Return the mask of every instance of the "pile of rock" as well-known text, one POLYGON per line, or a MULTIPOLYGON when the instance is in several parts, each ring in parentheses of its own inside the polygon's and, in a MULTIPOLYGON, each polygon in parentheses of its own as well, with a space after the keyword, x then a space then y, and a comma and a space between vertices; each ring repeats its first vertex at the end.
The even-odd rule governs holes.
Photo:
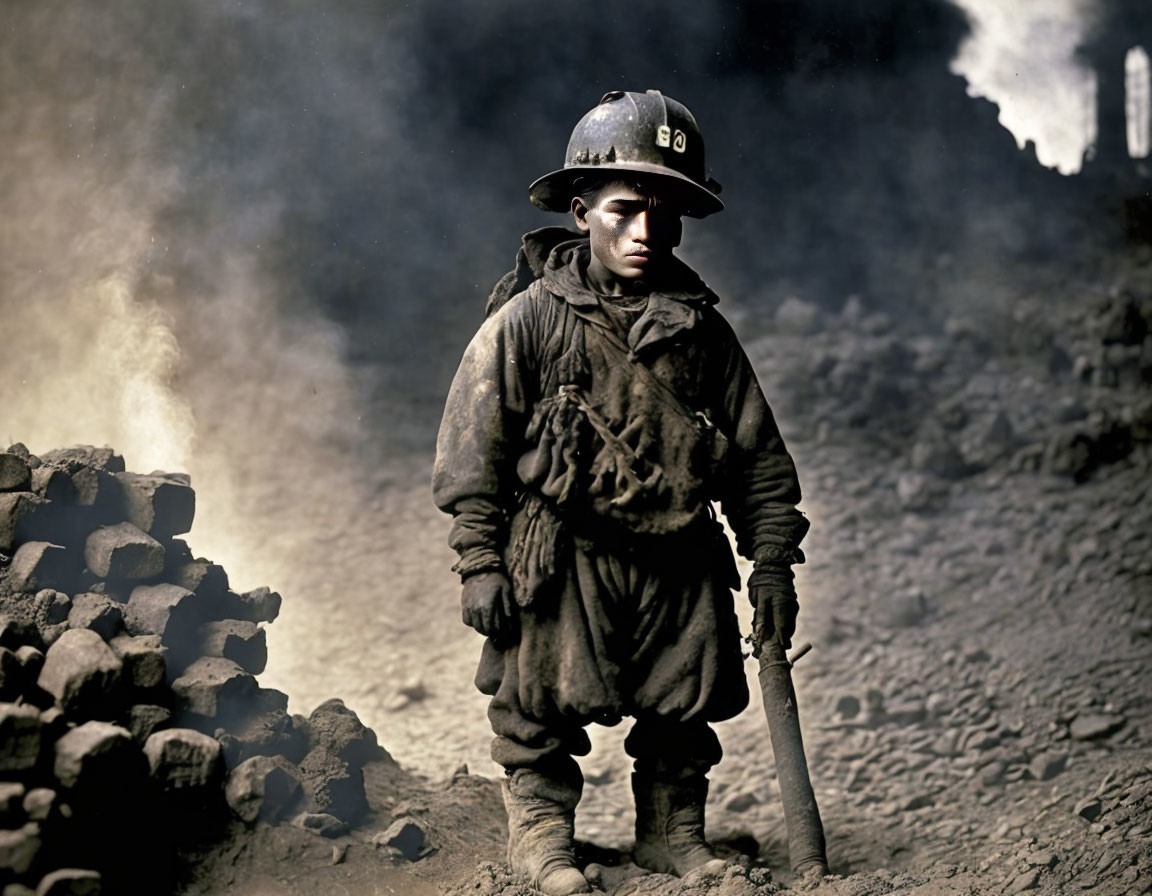
POLYGON ((307 718, 287 714, 287 695, 257 684, 268 657, 263 625, 276 619, 282 598, 267 588, 237 594, 220 566, 193 555, 179 535, 191 529, 196 500, 187 475, 155 472, 146 476, 125 471, 123 458, 108 449, 79 447, 33 456, 20 444, 0 453, 0 882, 5 896, 99 892, 164 891, 160 878, 188 840, 220 833, 229 813, 249 824, 290 820, 323 834, 340 833, 368 813, 361 767, 371 759, 387 757, 372 733, 338 699, 324 703, 307 718))

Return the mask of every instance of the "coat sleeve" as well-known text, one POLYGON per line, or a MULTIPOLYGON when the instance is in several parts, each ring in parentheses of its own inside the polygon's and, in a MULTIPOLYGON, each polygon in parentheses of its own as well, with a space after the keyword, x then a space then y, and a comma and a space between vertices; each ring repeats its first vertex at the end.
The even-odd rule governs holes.
POLYGON ((503 569, 502 554, 507 535, 507 522, 516 490, 515 463, 519 453, 531 398, 526 387, 535 364, 532 348, 535 323, 527 293, 520 295, 486 320, 468 346, 450 388, 438 434, 433 479, 433 498, 438 507, 455 517, 448 541, 461 557, 453 568, 463 576, 486 570, 503 569))
POLYGON ((797 509, 801 493, 795 465, 785 445, 749 360, 729 326, 717 316, 720 322, 718 339, 723 393, 719 424, 730 440, 727 467, 721 493, 721 507, 735 534, 738 553, 756 563, 757 569, 804 562, 799 546, 809 527, 808 519, 797 509))

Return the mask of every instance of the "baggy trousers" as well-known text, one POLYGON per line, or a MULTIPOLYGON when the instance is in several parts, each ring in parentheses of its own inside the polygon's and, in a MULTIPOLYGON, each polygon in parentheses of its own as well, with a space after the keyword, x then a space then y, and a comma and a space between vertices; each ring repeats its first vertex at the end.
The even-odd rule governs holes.
POLYGON ((584 727, 591 722, 614 725, 627 715, 637 718, 624 746, 639 770, 665 777, 704 772, 721 759, 720 743, 708 723, 733 717, 749 703, 739 631, 730 588, 738 583, 729 545, 718 525, 699 531, 694 539, 656 539, 643 549, 584 538, 571 538, 558 551, 552 581, 519 613, 520 641, 503 649, 487 640, 476 680, 479 690, 492 696, 488 712, 494 734, 492 758, 510 772, 526 767, 578 787, 582 779, 573 756, 587 755, 591 747, 584 727))

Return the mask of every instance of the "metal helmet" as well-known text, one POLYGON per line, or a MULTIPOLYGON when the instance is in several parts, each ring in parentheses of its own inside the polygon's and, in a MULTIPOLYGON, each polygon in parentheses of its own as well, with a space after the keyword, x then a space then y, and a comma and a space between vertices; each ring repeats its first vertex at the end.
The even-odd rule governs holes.
POLYGON ((574 181, 579 177, 607 172, 638 173, 672 179, 682 191, 685 215, 701 218, 725 208, 717 195, 721 186, 706 175, 703 138, 694 117, 684 105, 652 89, 644 92, 610 91, 576 125, 569 140, 563 168, 545 175, 531 184, 528 194, 532 203, 543 210, 566 211, 570 208, 574 181))

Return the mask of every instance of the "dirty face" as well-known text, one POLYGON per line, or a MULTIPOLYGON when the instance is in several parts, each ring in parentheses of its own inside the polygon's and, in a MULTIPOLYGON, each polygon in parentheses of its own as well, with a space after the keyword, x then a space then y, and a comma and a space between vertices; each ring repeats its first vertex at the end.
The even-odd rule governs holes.
POLYGON ((591 196, 572 198, 572 211, 577 227, 589 234, 592 257, 587 274, 593 284, 610 293, 626 292, 647 280, 656 278, 672 257, 672 250, 680 244, 682 234, 681 211, 678 204, 659 194, 658 186, 621 180, 607 183, 591 196))

